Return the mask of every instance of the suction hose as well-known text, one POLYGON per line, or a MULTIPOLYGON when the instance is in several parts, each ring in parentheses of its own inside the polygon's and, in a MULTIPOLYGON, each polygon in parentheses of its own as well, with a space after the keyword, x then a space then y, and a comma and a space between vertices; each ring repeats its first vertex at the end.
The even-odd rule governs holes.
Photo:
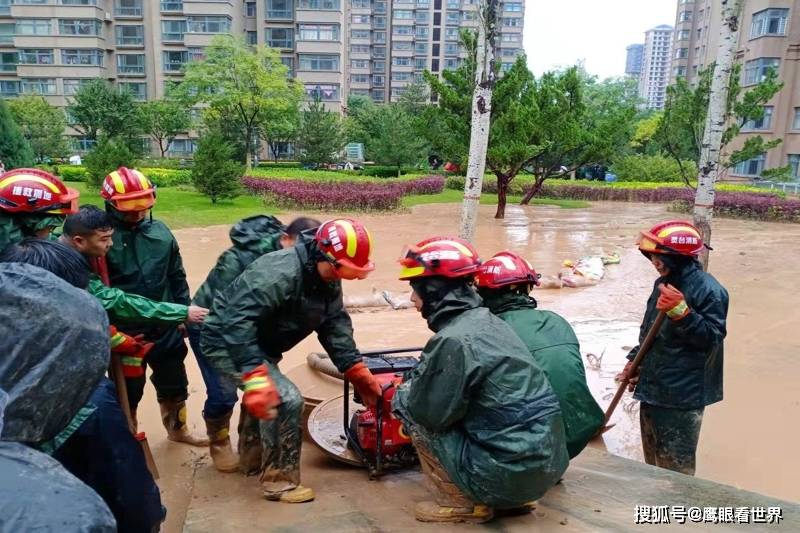
POLYGON ((310 353, 307 357, 307 363, 309 367, 321 373, 340 380, 344 380, 344 375, 337 369, 327 354, 321 353, 310 353))

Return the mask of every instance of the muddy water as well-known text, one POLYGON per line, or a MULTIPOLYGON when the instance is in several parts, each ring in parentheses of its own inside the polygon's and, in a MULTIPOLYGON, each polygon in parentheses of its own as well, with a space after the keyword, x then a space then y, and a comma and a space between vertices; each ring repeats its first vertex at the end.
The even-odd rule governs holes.
MULTIPOLYGON (((716 221, 711 271, 729 290, 731 299, 726 346, 724 401, 707 409, 699 448, 697 476, 791 500, 800 500, 800 462, 796 455, 800 414, 800 336, 800 315, 794 307, 800 284, 795 265, 800 264, 800 226, 725 220, 716 221)), ((620 252, 622 264, 609 267, 606 277, 599 285, 580 289, 541 290, 534 293, 541 307, 560 313, 574 325, 585 355, 592 353, 593 366, 585 360, 589 382, 599 404, 606 406, 614 390, 613 377, 623 366, 625 353, 637 341, 638 325, 656 273, 632 245, 639 230, 670 216, 662 206, 598 203, 585 210, 566 210, 554 207, 510 207, 505 221, 495 221, 491 207, 481 207, 476 246, 484 258, 505 248, 520 252, 543 274, 556 274, 563 260, 592 254, 620 252)), ((396 280, 397 258, 403 246, 433 235, 456 234, 458 223, 458 205, 425 205, 402 214, 361 216, 374 235, 376 270, 367 281, 345 282, 347 295, 368 295, 374 290, 406 291, 408 285, 396 280)), ((353 313, 356 339, 361 349, 422 345, 430 335, 423 321, 413 310, 387 311, 353 313)), ((218 254, 229 245, 226 226, 177 230, 191 286, 196 289, 214 263, 218 254)), ((160 464, 179 462, 182 467, 169 466, 163 488, 185 483, 185 469, 203 456, 165 442, 153 408, 152 419, 145 423, 160 464)), ((604 436, 611 452, 640 459, 637 403, 626 397, 615 415, 617 426, 604 436)), ((308 339, 286 356, 283 366, 306 392, 316 396, 339 394, 338 382, 321 379, 305 367, 306 353, 321 350, 315 339, 308 339)), ((196 393, 190 398, 191 420, 198 423, 204 387, 192 363, 190 380, 196 393)), ((189 495, 170 490, 168 501, 179 509, 189 495)), ((180 510, 169 519, 173 529, 180 518, 180 510)), ((291 213, 281 217, 289 221, 291 213)))

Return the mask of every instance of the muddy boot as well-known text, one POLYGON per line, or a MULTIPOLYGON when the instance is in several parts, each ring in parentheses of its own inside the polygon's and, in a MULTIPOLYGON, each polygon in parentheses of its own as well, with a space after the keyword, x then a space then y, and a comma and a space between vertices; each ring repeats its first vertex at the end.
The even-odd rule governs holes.
POLYGON ((168 433, 168 439, 177 442, 181 442, 200 447, 207 446, 209 442, 208 438, 196 436, 191 434, 186 424, 186 408, 185 401, 165 401, 159 402, 161 413, 162 421, 168 433))
POLYGON ((291 472, 283 472, 272 469, 266 469, 261 475, 260 481, 263 494, 266 500, 275 501, 279 501, 285 503, 303 503, 312 501, 315 496, 312 489, 299 484, 299 470, 291 472))
POLYGON ((239 461, 237 456, 233 452, 229 436, 229 424, 232 413, 232 410, 224 415, 213 419, 204 416, 209 440, 209 450, 214 466, 218 471, 228 473, 237 471, 239 467, 239 461))
POLYGON ((456 507, 444 506, 432 501, 419 502, 415 507, 415 516, 416 520, 424 522, 448 522, 483 523, 492 519, 494 515, 493 510, 486 506, 478 504, 471 507, 456 507))

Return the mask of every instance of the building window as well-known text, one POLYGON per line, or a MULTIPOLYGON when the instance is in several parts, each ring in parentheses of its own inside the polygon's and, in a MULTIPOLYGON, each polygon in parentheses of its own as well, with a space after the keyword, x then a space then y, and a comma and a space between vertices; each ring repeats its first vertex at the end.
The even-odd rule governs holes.
POLYGON ((370 46, 368 45, 351 45, 350 48, 350 53, 353 54, 367 54, 367 56, 370 52, 370 46))
POLYGON ((43 5, 48 3, 48 0, 14 0, 14 4, 21 5, 43 5))
POLYGON ((383 0, 374 0, 372 8, 374 13, 386 13, 386 2, 383 0))
POLYGON ((448 40, 458 40, 459 38, 459 28, 457 27, 447 26, 445 32, 445 39, 448 40))
POLYGON ((688 56, 688 48, 678 48, 675 53, 675 57, 676 59, 687 58, 688 56))
POLYGON ((162 41, 169 42, 183 42, 184 38, 184 33, 186 33, 187 28, 187 24, 185 20, 164 20, 161 22, 162 34, 162 41))
POLYGON ((169 145, 167 152, 170 156, 190 156, 194 154, 197 147, 197 143, 195 139, 174 139, 169 145))
POLYGON ((293 46, 293 29, 289 28, 266 28, 266 41, 268 46, 274 48, 278 48, 291 49, 293 46))
POLYGON ((224 16, 193 16, 187 18, 186 25, 188 33, 201 33, 208 34, 229 33, 231 26, 231 19, 224 16))
POLYGON ((513 49, 505 48, 501 50, 501 56, 504 57, 516 57, 519 51, 518 49, 513 49))
POLYGON ((382 31, 375 31, 377 32, 373 32, 373 42, 376 43, 382 43, 382 44, 386 43, 386 32, 382 31))
POLYGON ((792 125, 792 129, 795 130, 800 130, 800 107, 795 107, 794 110, 794 116, 792 125))
MULTIPOLYGON (((375 46, 373 49, 372 54, 373 58, 382 59, 386 57, 386 47, 384 46, 375 46)), ((378 63, 377 61, 376 64, 378 63)))
POLYGON ((502 35, 502 42, 520 42, 521 40, 521 34, 514 33, 508 34, 510 33, 505 33, 503 34, 502 35))
POLYGON ((136 101, 147 101, 147 84, 142 82, 138 83, 120 83, 119 88, 120 92, 126 92, 130 94, 136 101))
POLYGON ((95 49, 62 49, 61 56, 62 64, 67 65, 101 66, 103 66, 103 51, 95 49))
POLYGON ((299 65, 298 69, 302 71, 329 71, 336 72, 340 70, 340 64, 339 55, 307 54, 299 54, 299 65))
POLYGON ((410 36, 414 34, 414 26, 393 25, 392 32, 393 30, 393 35, 404 36, 410 36))
POLYGON ((56 86, 56 80, 53 78, 29 78, 21 80, 21 90, 22 94, 55 95, 57 91, 56 86))
POLYGON ((392 42, 392 51, 413 51, 413 42, 405 42, 399 41, 401 42, 392 42))
POLYGON ((427 54, 428 48, 428 43, 426 42, 416 42, 415 45, 415 53, 418 54, 427 54))
POLYGON ((414 66, 416 70, 423 70, 427 68, 427 59, 425 58, 415 58, 415 61, 414 66))
POLYGON ((773 106, 764 106, 764 112, 763 116, 759 119, 752 119, 748 121, 743 125, 742 130, 769 130, 771 127, 771 122, 773 114, 773 106))
POLYGON ((368 40, 370 39, 370 31, 368 30, 351 30, 351 39, 368 40))
POLYGON ((2 52, 0 55, 0 72, 16 72, 16 67, 18 63, 18 53, 14 52, 2 52))
POLYGON ((676 36, 676 40, 680 41, 685 40, 689 40, 690 38, 690 30, 688 30, 684 29, 677 32, 676 36))
POLYGON ((28 64, 51 65, 54 63, 53 49, 23 49, 19 51, 19 57, 18 62, 21 64, 28 64))
POLYGON ((416 26, 415 29, 415 35, 418 39, 419 38, 427 39, 429 35, 429 30, 430 30, 428 26, 416 26))
POLYGON ((411 10, 402 10, 396 9, 398 10, 393 10, 392 17, 393 15, 393 19, 402 20, 414 20, 414 12, 411 10))
POLYGON ((792 178, 796 181, 800 180, 800 154, 788 154, 788 164, 790 165, 792 178))
POLYGON ((115 16, 120 17, 142 17, 143 13, 142 0, 116 0, 115 5, 115 16))
POLYGON ((18 81, 0 81, 0 95, 7 97, 14 97, 18 95, 20 91, 20 85, 18 81))
POLYGON ((350 96, 359 96, 368 97, 369 95, 369 89, 351 89, 350 92, 350 96))
POLYGON ((99 36, 101 33, 101 24, 99 20, 91 19, 59 19, 59 35, 66 35, 89 36, 99 36))
POLYGON ((416 11, 415 14, 415 22, 419 24, 426 24, 430 21, 429 12, 427 11, 416 11))
POLYGON ((383 87, 385 84, 385 77, 382 73, 381 75, 373 75, 372 78, 372 84, 377 87, 383 87))
POLYGON ((354 14, 355 15, 351 15, 351 23, 354 24, 370 24, 370 15, 354 14))
POLYGON ((164 1, 162 0, 160 4, 160 12, 180 12, 183 10, 182 1, 164 1))
POLYGON ((464 21, 472 21, 476 20, 477 15, 477 11, 463 11, 461 14, 461 20, 464 21))
POLYGON ((373 100, 374 101, 379 102, 383 102, 385 99, 385 91, 380 89, 373 89, 371 92, 371 96, 373 100))
POLYGON ((780 8, 771 8, 753 14, 750 39, 754 39, 763 36, 786 36, 786 28, 789 10, 780 8))
POLYGON ((24 19, 16 22, 16 35, 51 35, 51 23, 49 19, 24 19))
POLYGON ((81 152, 87 152, 93 149, 96 144, 96 140, 85 137, 73 137, 72 140, 72 145, 75 150, 81 152))
POLYGON ((293 19, 293 0, 265 0, 266 3, 267 19, 293 19))
POLYGON ((392 65, 395 66, 411 66, 412 62, 412 58, 408 57, 393 57, 392 60, 392 65))
POLYGON ((356 69, 368 69, 369 67, 369 61, 364 59, 351 59, 351 68, 356 69))
POLYGON ((758 59, 745 62, 744 73, 744 86, 757 84, 765 79, 770 69, 778 70, 780 62, 780 58, 760 58, 758 59))
POLYGON ((294 73, 294 57, 281 57, 280 59, 282 64, 287 68, 287 77, 293 77, 294 73))
POLYGON ((522 25, 523 19, 521 18, 504 18, 502 19, 503 23, 503 26, 508 27, 521 27, 522 25))
POLYGON ((253 17, 257 16, 257 9, 256 2, 248 2, 245 4, 246 16, 249 17, 253 17))
POLYGON ((373 61, 373 72, 384 72, 386 69, 386 62, 384 61, 373 61))
POLYGON ((199 61, 204 59, 205 57, 204 49, 201 47, 188 47, 188 61, 199 61))
POLYGON ((445 55, 458 55, 459 51, 459 44, 455 43, 446 43, 444 51, 445 55))
POLYGON ((762 154, 754 158, 741 162, 734 167, 734 174, 745 176, 759 176, 763 170, 766 155, 762 154))
POLYGON ((2 23, 0 26, 0 44, 13 44, 13 39, 15 31, 15 23, 2 23))
POLYGON ((339 41, 339 25, 333 24, 299 24, 299 35, 298 40, 305 41, 339 41))
POLYGON ((130 74, 141 75, 145 74, 145 54, 119 54, 117 57, 117 73, 121 75, 126 74, 130 74))
POLYGON ((312 100, 318 99, 324 101, 339 101, 339 85, 325 84, 305 84, 304 88, 307 99, 312 100))
POLYGON ((413 78, 413 74, 410 72, 392 72, 391 77, 392 81, 409 81, 413 78))
POLYGON ((452 12, 448 11, 446 15, 446 22, 450 24, 458 24, 460 20, 460 14, 458 11, 452 12))
POLYGON ((513 69, 514 63, 501 63, 501 71, 503 72, 507 72, 511 70, 512 67, 513 69))
POLYGON ((90 82, 93 78, 78 78, 74 79, 65 78, 63 81, 63 94, 66 96, 71 96, 77 93, 80 88, 90 82))
POLYGON ((357 9, 369 9, 370 7, 370 0, 351 0, 351 7, 357 9))
POLYGON ((386 17, 384 16, 377 16, 373 17, 373 28, 376 29, 382 29, 386 28, 386 17))
POLYGON ((340 0, 298 0, 298 9, 317 10, 340 10, 341 8, 340 0))
POLYGON ((523 11, 522 7, 522 3, 514 2, 506 2, 503 6, 503 11, 506 12, 521 12, 523 11))
POLYGON ((164 72, 181 72, 184 65, 188 60, 188 51, 164 51, 162 54, 162 64, 164 72))
POLYGON ((679 17, 679 22, 684 22, 691 21, 692 19, 692 11, 690 10, 686 10, 688 11, 684 11, 680 12, 679 17))
POLYGON ((365 84, 369 83, 371 77, 367 74, 351 74, 351 75, 350 79, 351 83, 361 84, 365 84))
POLYGON ((687 70, 686 66, 676 66, 673 70, 674 75, 677 77, 685 76, 687 72, 687 70))
POLYGON ((117 46, 125 47, 126 46, 144 46, 144 27, 141 25, 121 25, 115 27, 116 37, 116 42, 117 46))
POLYGON ((461 4, 461 0, 447 0, 446 4, 448 9, 459 9, 461 4))

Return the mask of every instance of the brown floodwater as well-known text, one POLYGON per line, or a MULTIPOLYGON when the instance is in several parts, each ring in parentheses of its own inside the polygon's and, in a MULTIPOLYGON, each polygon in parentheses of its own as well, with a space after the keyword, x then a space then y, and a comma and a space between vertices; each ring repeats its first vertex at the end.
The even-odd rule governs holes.
MULTIPOLYGON (((800 412, 800 315, 795 306, 800 280, 793 268, 800 263, 800 225, 716 219, 710 272, 728 289, 731 298, 725 352, 725 399, 706 410, 698 454, 697 476, 789 500, 800 501, 800 462, 796 453, 800 412)), ((622 368, 627 350, 637 342, 638 328, 656 272, 633 246, 638 232, 665 218, 676 218, 662 206, 645 204, 595 203, 590 208, 573 210, 540 206, 509 206, 505 220, 493 219, 494 208, 482 205, 475 245, 484 260, 500 250, 511 249, 523 255, 544 275, 557 274, 564 260, 619 251, 621 264, 608 266, 604 280, 591 287, 535 290, 540 307, 560 313, 573 325, 581 343, 589 384, 598 402, 605 408, 616 387, 612 378, 622 368)), ((375 271, 367 280, 345 283, 346 296, 370 296, 376 291, 407 292, 408 284, 397 280, 397 259, 403 247, 434 235, 456 235, 459 221, 459 205, 422 205, 400 214, 359 216, 373 234, 375 271)), ((366 309, 353 313, 356 340, 361 350, 422 345, 431 334, 415 310, 366 309)), ((220 254, 229 244, 226 225, 176 231, 192 289, 197 288, 220 254)), ((322 350, 315 338, 309 338, 289 353, 281 365, 310 397, 329 397, 341 392, 337 382, 317 375, 304 364, 307 353, 322 350)), ((637 404, 626 394, 612 421, 618 424, 604 436, 610 452, 641 460, 637 404)), ((145 422, 156 453, 163 453, 187 464, 201 459, 202 451, 179 450, 164 441, 156 421, 145 422)), ((198 422, 204 388, 193 362, 190 366, 192 420, 198 422)), ((177 467, 162 477, 162 486, 183 483, 177 467)), ((172 494, 167 501, 179 508, 189 496, 172 494)), ((177 527, 180 511, 170 517, 171 527, 177 527)), ((287 223, 294 214, 280 216, 287 223)), ((149 406, 155 421, 155 405, 149 406)))

